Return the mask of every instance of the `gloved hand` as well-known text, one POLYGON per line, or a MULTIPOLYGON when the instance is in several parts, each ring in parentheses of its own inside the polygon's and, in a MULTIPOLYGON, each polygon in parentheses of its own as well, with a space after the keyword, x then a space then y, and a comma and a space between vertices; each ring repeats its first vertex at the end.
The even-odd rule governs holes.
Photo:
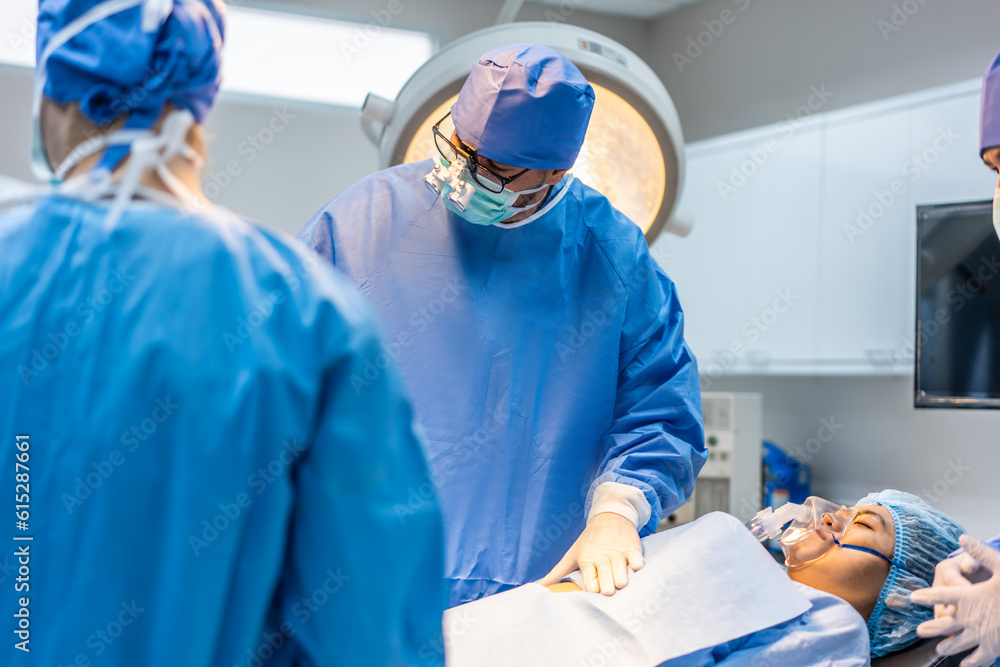
POLYGON ((549 585, 560 582, 565 576, 578 569, 582 572, 585 590, 610 596, 628 584, 627 566, 631 566, 633 570, 640 570, 644 565, 642 547, 635 525, 625 517, 611 512, 604 512, 592 516, 583 532, 560 561, 538 584, 549 585))
POLYGON ((937 569, 933 587, 912 592, 910 601, 925 605, 947 605, 943 612, 952 611, 918 625, 917 634, 922 637, 949 636, 937 646, 939 655, 953 655, 975 647, 979 647, 961 662, 961 667, 980 667, 990 664, 1000 656, 1000 552, 967 535, 963 535, 959 540, 966 553, 952 560, 968 557, 965 561, 945 567, 941 573, 942 582, 948 581, 939 588, 937 569), (964 571, 976 569, 972 562, 990 571, 992 577, 974 585, 963 577, 964 571), (959 572, 954 571, 957 564, 959 572))

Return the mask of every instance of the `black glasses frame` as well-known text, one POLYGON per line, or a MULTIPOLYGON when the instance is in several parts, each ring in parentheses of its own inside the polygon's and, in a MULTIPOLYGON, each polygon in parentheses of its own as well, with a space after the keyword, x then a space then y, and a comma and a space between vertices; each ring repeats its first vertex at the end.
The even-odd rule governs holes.
POLYGON ((460 146, 456 146, 439 129, 442 123, 451 115, 450 111, 432 127, 436 148, 444 159, 451 160, 442 147, 440 142, 442 142, 456 154, 466 159, 469 171, 476 183, 493 193, 501 193, 505 187, 531 169, 527 168, 510 177, 505 177, 479 163, 479 156, 475 149, 459 140, 460 146), (480 170, 489 178, 480 178, 479 174, 480 170))

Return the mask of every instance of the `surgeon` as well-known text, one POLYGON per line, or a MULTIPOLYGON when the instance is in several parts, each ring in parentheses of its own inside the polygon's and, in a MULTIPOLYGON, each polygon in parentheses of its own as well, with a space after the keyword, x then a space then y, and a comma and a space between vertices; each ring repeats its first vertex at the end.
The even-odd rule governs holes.
MULTIPOLYGON (((332 200, 307 223, 298 236, 349 275, 374 306, 388 337, 383 356, 351 381, 363 392, 383 359, 397 361, 427 441, 433 482, 439 490, 446 535, 446 571, 452 606, 540 579, 552 584, 579 567, 588 590, 609 595, 627 584, 629 569, 644 565, 639 537, 655 530, 662 517, 686 501, 706 457, 696 362, 683 337, 683 315, 674 285, 650 256, 642 231, 603 196, 569 174, 583 143, 595 98, 593 89, 567 57, 544 45, 518 44, 490 50, 475 63, 453 106, 432 129, 438 153, 432 160, 395 167, 367 177, 332 200)), ((398 511, 405 526, 407 505, 398 511)))
MULTIPOLYGON (((963 535, 960 541, 963 550, 938 564, 932 588, 915 592, 911 597, 914 602, 934 606, 935 618, 922 624, 918 631, 922 637, 948 636, 936 647, 940 655, 952 655, 976 649, 961 662, 962 667, 982 667, 1000 659, 1000 535, 985 544, 968 535, 963 535)), ((986 166, 1000 173, 1000 53, 986 71, 983 83, 981 118, 981 156, 986 166)), ((1000 181, 998 181, 993 208, 993 223, 1000 237, 1000 181)))
POLYGON ((429 494, 402 525, 391 511, 427 474, 409 407, 391 366, 359 393, 348 382, 380 346, 370 310, 350 285, 297 243, 257 228, 206 202, 198 189, 205 157, 201 127, 218 91, 224 6, 215 0, 151 1, 44 0, 40 3, 35 98, 38 165, 57 185, 38 189, 5 183, 0 196, 23 203, 0 215, 0 494, 9 502, 8 542, 3 554, 4 665, 387 665, 442 664, 440 616, 444 606, 442 528, 436 502, 429 494))

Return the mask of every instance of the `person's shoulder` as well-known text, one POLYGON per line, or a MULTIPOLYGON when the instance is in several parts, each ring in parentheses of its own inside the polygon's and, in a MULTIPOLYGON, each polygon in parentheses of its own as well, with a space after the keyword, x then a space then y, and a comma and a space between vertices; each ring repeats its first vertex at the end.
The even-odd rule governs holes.
POLYGON ((334 197, 322 210, 335 217, 339 214, 357 210, 376 211, 380 209, 398 211, 400 207, 407 208, 413 207, 426 209, 434 203, 437 197, 423 182, 424 176, 429 173, 433 165, 431 159, 418 162, 401 164, 375 172, 359 180, 334 197))
POLYGON ((578 179, 574 179, 570 186, 570 194, 578 201, 581 208, 581 221, 599 243, 612 243, 626 247, 634 247, 643 236, 641 228, 627 216, 614 206, 605 195, 578 179))
POLYGON ((302 306, 319 301, 330 301, 351 318, 360 317, 361 298, 347 279, 336 271, 312 251, 289 235, 249 221, 223 208, 216 207, 209 210, 188 212, 165 209, 155 210, 135 209, 124 219, 117 233, 135 237, 136 244, 162 249, 160 269, 172 274, 185 273, 202 278, 213 284, 231 283, 240 286, 244 295, 253 294, 262 286, 285 291, 302 306))
POLYGON ((635 273, 635 267, 649 268, 651 257, 642 229, 614 206, 604 195, 575 178, 568 193, 577 204, 580 229, 585 233, 589 242, 598 247, 607 260, 623 278, 628 283, 627 277, 635 273))

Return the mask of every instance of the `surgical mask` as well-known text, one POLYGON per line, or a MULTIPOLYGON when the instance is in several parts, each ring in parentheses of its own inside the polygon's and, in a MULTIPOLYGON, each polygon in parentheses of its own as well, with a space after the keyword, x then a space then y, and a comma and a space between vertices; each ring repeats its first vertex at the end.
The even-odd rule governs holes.
POLYGON ((502 222, 519 213, 537 206, 537 203, 526 206, 514 206, 513 202, 519 197, 537 192, 551 186, 545 185, 536 188, 519 191, 512 191, 505 187, 500 193, 494 193, 484 188, 474 181, 464 159, 460 157, 449 164, 444 158, 438 157, 439 162, 424 179, 425 185, 440 196, 448 208, 472 224, 487 226, 502 222))
POLYGON ((995 192, 993 206, 993 221, 996 233, 1000 238, 1000 188, 999 186, 995 192))
POLYGON ((787 503, 774 510, 767 508, 758 513, 746 526, 761 542, 781 535, 780 544, 789 567, 801 566, 813 562, 826 555, 844 535, 857 515, 857 511, 811 495, 801 504, 787 503), (788 523, 788 529, 781 530, 788 523))
POLYGON ((836 548, 844 548, 871 554, 887 561, 904 572, 908 572, 902 564, 873 549, 856 545, 846 544, 842 541, 859 513, 856 509, 849 508, 815 496, 810 496, 801 504, 787 503, 774 510, 769 507, 758 513, 747 525, 752 534, 762 542, 781 535, 780 543, 785 559, 785 565, 791 569, 811 564, 826 556, 836 548))

